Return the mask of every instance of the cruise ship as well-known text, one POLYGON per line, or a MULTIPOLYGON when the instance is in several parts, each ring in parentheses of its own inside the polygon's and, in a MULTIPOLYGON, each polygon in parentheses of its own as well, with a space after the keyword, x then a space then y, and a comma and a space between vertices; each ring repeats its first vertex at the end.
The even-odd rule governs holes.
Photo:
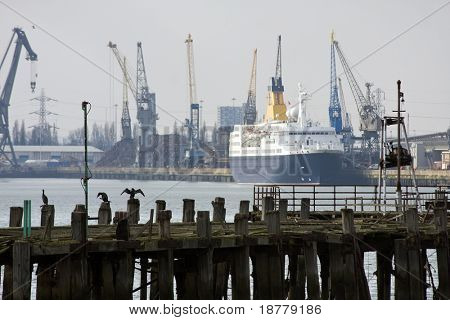
POLYGON ((239 183, 280 184, 325 184, 342 169, 342 165, 344 149, 341 136, 337 135, 334 128, 316 125, 306 119, 306 107, 307 93, 299 86, 299 104, 286 112, 286 108, 282 99, 281 77, 277 86, 277 80, 272 77, 272 88, 269 92, 269 102, 263 123, 251 125, 236 125, 230 135, 229 155, 231 171, 235 181, 239 183))

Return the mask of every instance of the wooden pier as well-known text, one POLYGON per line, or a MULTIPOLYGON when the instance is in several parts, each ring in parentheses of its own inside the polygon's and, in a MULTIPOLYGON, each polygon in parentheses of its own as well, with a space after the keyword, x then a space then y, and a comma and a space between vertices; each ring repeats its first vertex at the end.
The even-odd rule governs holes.
POLYGON ((112 213, 108 203, 103 203, 99 209, 98 224, 88 224, 88 217, 84 205, 77 205, 72 213, 70 226, 54 226, 54 217, 60 213, 51 205, 42 207, 41 226, 31 227, 31 237, 24 236, 22 228, 23 208, 15 207, 10 209, 10 226, 0 229, 0 264, 3 268, 2 299, 30 299, 32 295, 31 281, 33 271, 37 276, 34 295, 38 299, 132 299, 135 292, 139 292, 140 299, 394 299, 425 299, 430 268, 426 250, 436 250, 438 278, 432 281, 433 299, 446 299, 450 297, 450 269, 447 202, 445 198, 435 200, 431 209, 425 214, 419 214, 415 208, 384 214, 377 212, 355 212, 349 208, 331 212, 315 212, 307 205, 310 199, 303 199, 300 213, 287 212, 287 201, 280 200, 276 207, 272 197, 264 197, 261 212, 249 212, 250 201, 242 201, 232 223, 225 221, 226 207, 224 198, 214 198, 211 211, 195 211, 195 200, 183 199, 183 222, 172 222, 172 212, 163 200, 156 201, 155 209, 145 213, 139 210, 139 201, 130 198, 127 212, 112 213), (371 296, 364 267, 364 252, 374 252, 376 257, 377 296, 371 296), (391 292, 393 278, 396 288, 391 292))

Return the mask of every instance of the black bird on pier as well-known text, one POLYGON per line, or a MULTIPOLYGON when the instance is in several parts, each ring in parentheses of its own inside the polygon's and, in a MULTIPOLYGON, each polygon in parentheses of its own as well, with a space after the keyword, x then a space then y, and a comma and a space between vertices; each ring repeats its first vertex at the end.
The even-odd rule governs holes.
POLYGON ((110 203, 109 198, 108 200, 108 195, 104 192, 99 192, 97 196, 97 198, 101 197, 102 201, 105 203, 110 203))
POLYGON ((45 194, 45 192, 43 188, 42 190, 42 197, 43 205, 41 207, 45 205, 48 205, 48 198, 45 194))
POLYGON ((141 189, 137 189, 137 190, 133 188, 131 188, 131 190, 127 188, 126 189, 122 191, 121 195, 125 193, 129 194, 130 195, 130 199, 134 199, 136 194, 142 194, 145 198, 145 196, 142 190, 141 189))

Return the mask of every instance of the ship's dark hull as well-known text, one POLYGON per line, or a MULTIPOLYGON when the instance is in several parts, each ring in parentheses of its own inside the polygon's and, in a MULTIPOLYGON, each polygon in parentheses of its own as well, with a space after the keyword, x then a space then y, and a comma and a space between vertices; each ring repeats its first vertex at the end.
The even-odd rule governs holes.
POLYGON ((334 183, 333 180, 342 172, 342 159, 343 155, 339 153, 313 153, 309 154, 286 155, 274 156, 258 156, 230 157, 230 165, 233 177, 237 183, 286 184, 327 184, 334 183))

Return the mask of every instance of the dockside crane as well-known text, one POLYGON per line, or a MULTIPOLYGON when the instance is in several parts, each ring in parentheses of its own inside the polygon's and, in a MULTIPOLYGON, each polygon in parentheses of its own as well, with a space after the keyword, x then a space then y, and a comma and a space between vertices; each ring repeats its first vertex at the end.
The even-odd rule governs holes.
POLYGON ((189 102, 190 100, 190 119, 186 119, 186 123, 185 125, 188 129, 189 146, 189 150, 186 151, 186 165, 189 167, 193 167, 197 165, 204 157, 204 153, 200 150, 199 145, 199 105, 197 99, 194 62, 193 41, 191 34, 188 34, 188 38, 185 40, 187 52, 188 74, 189 102))
POLYGON ((136 78, 137 100, 137 116, 139 123, 139 139, 138 162, 140 167, 154 166, 156 157, 155 158, 154 149, 155 145, 154 140, 156 136, 156 122, 159 118, 156 112, 156 93, 150 92, 150 88, 148 83, 146 70, 143 55, 142 42, 137 42, 137 69, 136 78))
POLYGON ((257 115, 256 102, 256 81, 257 59, 257 49, 255 49, 253 55, 253 61, 252 65, 250 83, 248 92, 247 101, 244 106, 244 124, 248 125, 252 125, 255 123, 257 115))
POLYGON ((356 80, 346 59, 338 43, 335 39, 333 43, 337 52, 353 95, 355 100, 360 120, 360 130, 362 134, 361 152, 368 155, 369 164, 371 164, 373 158, 378 156, 379 144, 379 133, 381 130, 381 118, 377 106, 371 103, 370 92, 370 86, 368 86, 368 97, 364 96, 364 95, 356 80))
POLYGON ((348 153, 352 152, 354 143, 353 128, 351 121, 350 115, 347 111, 346 106, 341 79, 339 76, 338 80, 338 84, 340 100, 342 119, 342 129, 341 133, 343 137, 344 148, 346 153, 348 153))
POLYGON ((25 47, 27 54, 26 59, 31 62, 31 77, 30 84, 32 92, 34 92, 36 85, 36 79, 37 75, 35 69, 35 63, 37 60, 37 54, 32 49, 25 33, 21 28, 13 28, 13 34, 9 42, 5 53, 0 64, 0 71, 1 71, 7 55, 14 39, 17 38, 12 60, 11 64, 0 98, 0 157, 4 157, 14 166, 18 166, 17 160, 9 131, 9 108, 12 91, 16 74, 22 48, 25 47), (9 157, 6 153, 4 148, 8 145, 11 156, 9 157))
MULTIPOLYGON (((137 71, 136 82, 133 81, 126 63, 126 61, 119 51, 116 44, 109 42, 108 46, 114 54, 122 71, 123 76, 135 99, 137 104, 137 119, 139 124, 138 151, 138 157, 137 161, 140 167, 153 166, 153 152, 152 147, 153 143, 152 139, 156 133, 156 121, 158 117, 156 110, 155 94, 150 92, 144 63, 141 41, 137 43, 137 71)), ((131 132, 131 120, 129 115, 128 102, 122 110, 122 130, 124 130, 123 125, 128 125, 128 118, 130 125, 131 132)))

